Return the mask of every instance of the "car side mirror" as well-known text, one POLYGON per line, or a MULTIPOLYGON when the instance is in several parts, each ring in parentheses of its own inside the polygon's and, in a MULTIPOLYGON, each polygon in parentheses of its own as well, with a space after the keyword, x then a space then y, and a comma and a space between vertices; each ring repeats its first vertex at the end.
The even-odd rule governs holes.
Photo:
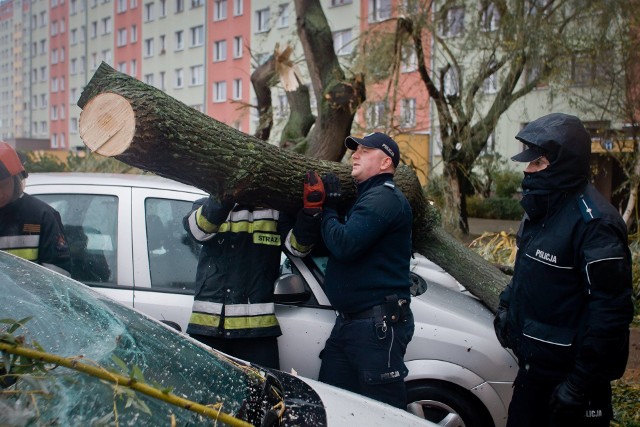
POLYGON ((275 281, 274 294, 274 301, 277 303, 303 303, 309 300, 311 293, 305 286, 304 280, 299 275, 288 273, 281 276, 275 281))

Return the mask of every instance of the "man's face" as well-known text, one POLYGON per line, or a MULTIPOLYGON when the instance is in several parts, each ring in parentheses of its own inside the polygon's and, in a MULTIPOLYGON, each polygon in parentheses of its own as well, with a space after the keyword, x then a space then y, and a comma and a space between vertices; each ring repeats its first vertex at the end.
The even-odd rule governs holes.
POLYGON ((545 169, 549 166, 550 163, 548 159, 544 156, 543 156, 538 159, 531 162, 528 165, 525 169, 524 172, 529 173, 533 173, 541 171, 545 169))
POLYGON ((0 180, 0 208, 4 207, 11 202, 13 197, 14 193, 15 182, 13 177, 9 177, 4 179, 0 180))
POLYGON ((378 174, 383 170, 389 167, 391 160, 382 150, 358 145, 357 149, 356 149, 351 156, 352 168, 351 176, 358 182, 362 182, 378 174))

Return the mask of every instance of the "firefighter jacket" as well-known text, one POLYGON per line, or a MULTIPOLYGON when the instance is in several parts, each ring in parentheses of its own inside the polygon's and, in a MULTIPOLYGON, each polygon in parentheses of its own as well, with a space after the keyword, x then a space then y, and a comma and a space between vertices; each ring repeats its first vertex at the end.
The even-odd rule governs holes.
POLYGON ((69 248, 63 231, 63 227, 59 213, 47 204, 36 198, 23 192, 22 196, 0 209, 0 249, 64 274, 69 275, 71 265, 69 248))
POLYGON ((410 300, 410 272, 412 217, 411 208, 405 196, 395 185, 391 174, 379 174, 368 179, 358 185, 358 195, 345 220, 341 220, 337 212, 332 209, 325 209, 322 222, 321 234, 329 255, 325 277, 325 288, 328 298, 335 309, 343 313, 356 313, 385 302, 385 296, 397 294, 399 298, 410 300))
POLYGON ((277 210, 239 205, 232 207, 222 205, 212 198, 196 200, 192 211, 184 219, 185 230, 202 245, 196 276, 196 291, 187 333, 224 338, 244 338, 278 336, 282 333, 276 317, 273 295, 274 283, 279 274, 281 254, 284 247, 296 256, 304 256, 310 252, 319 234, 320 216, 313 217, 301 211, 293 228, 293 220, 277 210))
POLYGON ((632 317, 630 253, 627 243, 627 229, 619 214, 598 192, 590 183, 577 193, 561 193, 563 197, 555 197, 554 206, 543 217, 533 220, 525 217, 518 232, 517 243, 518 248, 513 279, 501 295, 500 305, 507 310, 505 329, 506 345, 514 350, 520 365, 539 377, 560 380, 568 379, 582 389, 618 378, 623 374, 627 360, 629 325, 632 317))

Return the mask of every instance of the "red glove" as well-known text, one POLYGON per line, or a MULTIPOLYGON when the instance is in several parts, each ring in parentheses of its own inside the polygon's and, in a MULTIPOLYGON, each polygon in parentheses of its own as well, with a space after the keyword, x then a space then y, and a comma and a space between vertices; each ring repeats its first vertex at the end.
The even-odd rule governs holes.
POLYGON ((303 204, 304 208, 322 208, 325 198, 325 191, 323 183, 316 171, 307 171, 304 178, 303 204))

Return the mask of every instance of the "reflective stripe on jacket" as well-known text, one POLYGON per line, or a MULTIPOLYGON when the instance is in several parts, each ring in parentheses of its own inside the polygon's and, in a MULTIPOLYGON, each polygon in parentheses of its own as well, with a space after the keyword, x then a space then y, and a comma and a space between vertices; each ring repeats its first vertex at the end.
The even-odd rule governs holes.
POLYGON ((70 254, 59 213, 44 202, 26 193, 21 197, 0 209, 0 249, 67 275, 70 270, 70 254))
POLYGON ((202 206, 207 199, 196 201, 193 211, 185 218, 185 229, 197 240, 203 244, 197 269, 196 286, 193 308, 187 331, 188 333, 229 338, 241 338, 275 336, 281 335, 280 327, 276 318, 273 300, 273 286, 278 276, 282 246, 290 228, 290 222, 281 219, 277 210, 236 205, 222 224, 217 225, 204 217, 202 206))

